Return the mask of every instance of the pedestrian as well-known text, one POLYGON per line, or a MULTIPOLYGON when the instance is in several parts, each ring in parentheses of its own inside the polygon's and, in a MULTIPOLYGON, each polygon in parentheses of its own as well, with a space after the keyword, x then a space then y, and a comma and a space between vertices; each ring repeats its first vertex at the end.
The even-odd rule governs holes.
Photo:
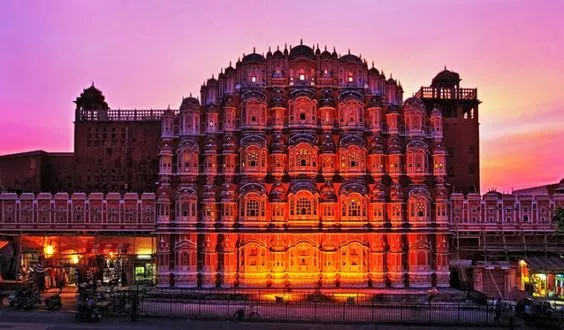
POLYGON ((62 293, 65 281, 64 275, 61 269, 61 272, 58 273, 58 280, 57 285, 59 289, 59 293, 62 293))
POLYGON ((169 285, 172 289, 175 285, 175 274, 171 272, 169 275, 169 285))
POLYGON ((496 323, 500 321, 501 316, 502 306, 501 307, 502 302, 501 297, 498 297, 496 300, 495 311, 495 315, 494 322, 496 323))
POLYGON ((430 304, 432 299, 438 294, 438 290, 433 286, 431 290, 428 291, 428 296, 427 303, 430 304))

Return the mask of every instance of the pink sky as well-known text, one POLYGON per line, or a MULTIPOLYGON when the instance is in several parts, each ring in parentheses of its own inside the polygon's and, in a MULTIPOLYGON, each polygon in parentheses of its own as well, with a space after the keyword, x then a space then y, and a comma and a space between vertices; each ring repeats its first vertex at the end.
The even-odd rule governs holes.
POLYGON ((461 73, 463 87, 478 87, 480 101, 482 191, 494 186, 501 191, 559 181, 564 175, 564 24, 560 16, 564 11, 564 1, 371 1, 200 1, 62 1, 7 1, 0 2, 0 154, 40 149, 48 151, 73 151, 73 100, 93 81, 102 90, 111 108, 178 108, 182 95, 198 94, 201 82, 256 46, 258 52, 266 52, 269 46, 297 44, 302 37, 305 44, 334 47, 343 54, 350 49, 401 81, 407 97, 431 80, 444 66, 461 73))

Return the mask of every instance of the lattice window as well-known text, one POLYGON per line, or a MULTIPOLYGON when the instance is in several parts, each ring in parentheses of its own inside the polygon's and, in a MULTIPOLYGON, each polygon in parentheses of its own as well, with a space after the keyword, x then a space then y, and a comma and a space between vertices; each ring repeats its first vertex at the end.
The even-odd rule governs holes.
POLYGON ((257 217, 259 214, 259 202, 258 200, 250 199, 252 200, 248 200, 246 206, 246 216, 249 217, 257 217))
POLYGON ((348 209, 348 215, 352 217, 356 217, 361 215, 361 213, 362 203, 358 200, 353 198, 350 201, 348 209))
POLYGON ((311 201, 307 198, 303 197, 299 199, 298 200, 296 204, 296 211, 297 215, 311 215, 312 213, 312 205, 311 201))

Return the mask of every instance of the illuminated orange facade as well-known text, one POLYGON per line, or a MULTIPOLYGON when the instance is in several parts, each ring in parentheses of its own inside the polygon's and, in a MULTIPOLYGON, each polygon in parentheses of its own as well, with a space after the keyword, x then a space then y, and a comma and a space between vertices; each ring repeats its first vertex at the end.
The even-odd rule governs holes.
POLYGON ((259 287, 412 287, 448 286, 448 193, 444 184, 446 176, 446 152, 443 146, 443 118, 440 110, 427 111, 421 98, 412 97, 403 102, 401 85, 351 53, 343 56, 300 45, 289 50, 247 55, 201 87, 201 101, 191 97, 183 99, 179 112, 166 111, 161 120, 157 229, 158 283, 167 286, 172 273, 178 286, 259 287))

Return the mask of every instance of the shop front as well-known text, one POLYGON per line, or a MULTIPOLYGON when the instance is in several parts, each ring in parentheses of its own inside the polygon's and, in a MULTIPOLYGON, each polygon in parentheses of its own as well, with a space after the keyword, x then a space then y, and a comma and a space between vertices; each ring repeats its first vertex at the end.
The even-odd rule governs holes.
POLYGON ((136 236, 102 235, 98 236, 66 235, 39 236, 35 235, 22 235, 20 239, 21 251, 21 271, 22 277, 29 276, 33 271, 34 264, 42 263, 46 269, 45 273, 46 279, 45 284, 46 288, 57 287, 61 285, 61 280, 65 285, 76 285, 84 281, 95 281, 100 284, 113 284, 125 286, 143 283, 154 283, 155 258, 154 253, 154 239, 149 236, 136 236))
POLYGON ((520 287, 534 297, 540 297, 555 300, 564 300, 564 258, 556 254, 543 254, 524 257, 519 262, 519 267, 521 278, 520 287))

